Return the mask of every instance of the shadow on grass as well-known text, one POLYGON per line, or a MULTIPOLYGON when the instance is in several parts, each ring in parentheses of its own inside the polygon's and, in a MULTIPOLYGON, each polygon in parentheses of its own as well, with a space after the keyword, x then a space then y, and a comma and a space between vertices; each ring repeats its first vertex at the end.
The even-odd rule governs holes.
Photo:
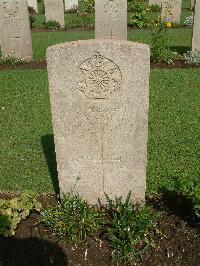
POLYGON ((0 265, 11 265, 20 266, 27 265, 31 266, 36 265, 41 265, 45 266, 54 265, 68 265, 67 261, 67 257, 60 247, 48 241, 41 239, 34 238, 22 239, 21 240, 10 237, 8 238, 4 237, 0 237, 0 265))
POLYGON ((160 190, 160 194, 159 198, 154 198, 150 201, 153 206, 159 211, 163 211, 163 210, 170 214, 174 215, 178 217, 182 220, 186 222, 192 227, 196 227, 198 223, 198 219, 195 214, 194 212, 193 203, 191 199, 185 195, 180 192, 172 191, 171 191, 164 188, 160 190))
POLYGON ((54 140, 54 136, 50 134, 49 134, 42 136, 41 141, 44 153, 49 170, 51 177, 55 193, 58 194, 60 193, 59 187, 58 176, 56 158, 55 147, 54 140))
POLYGON ((174 52, 176 52, 181 55, 182 55, 188 51, 191 51, 191 47, 185 46, 170 46, 170 50, 174 52))

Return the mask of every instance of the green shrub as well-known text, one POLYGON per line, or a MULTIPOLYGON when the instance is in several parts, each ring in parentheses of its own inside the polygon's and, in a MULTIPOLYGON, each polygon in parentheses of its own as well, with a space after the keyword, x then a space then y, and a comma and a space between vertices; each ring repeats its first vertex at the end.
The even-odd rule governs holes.
POLYGON ((44 27, 47 29, 59 29, 61 27, 59 22, 58 22, 54 20, 50 20, 46 22, 43 22, 44 27))
POLYGON ((158 24, 152 29, 151 36, 151 61, 156 62, 164 61, 170 63, 172 63, 172 57, 171 53, 169 49, 168 40, 168 33, 164 23, 160 22, 158 22, 158 24))
POLYGON ((11 67, 16 67, 16 65, 26 62, 25 61, 23 58, 17 58, 12 55, 9 55, 1 57, 0 62, 0 63, 4 63, 13 66, 11 67))
POLYGON ((94 12, 95 4, 95 0, 83 0, 84 7, 84 11, 87 12, 94 12))
POLYGON ((200 65, 200 51, 188 51, 187 53, 183 54, 183 58, 186 64, 189 64, 198 65, 196 66, 200 65))
POLYGON ((154 215, 149 207, 139 206, 133 207, 130 198, 132 193, 129 193, 124 204, 120 198, 116 198, 114 202, 106 195, 109 207, 110 218, 110 222, 107 230, 108 240, 109 240, 113 250, 112 255, 114 261, 121 262, 125 264, 133 263, 137 255, 141 253, 151 242, 148 232, 154 225, 156 216, 154 215), (136 249, 136 244, 140 244, 141 248, 138 252, 136 249))
POLYGON ((131 12, 131 13, 128 25, 130 26, 142 28, 143 27, 149 27, 151 25, 152 21, 150 21, 146 8, 145 4, 143 2, 139 1, 134 1, 136 2, 132 2, 129 7, 129 12, 131 12))
POLYGON ((49 209, 42 212, 42 217, 41 222, 46 226, 50 228, 58 235, 62 237, 66 236, 70 242, 74 243, 78 243, 86 240, 88 236, 92 237, 96 237, 99 231, 102 227, 103 222, 104 212, 94 208, 90 208, 85 200, 81 199, 78 194, 68 194, 54 207, 49 209))
POLYGON ((159 5, 155 4, 150 6, 150 10, 153 12, 158 12, 162 9, 161 8, 159 5))
POLYGON ((40 202, 39 204, 35 198, 35 194, 22 193, 20 196, 10 200, 4 200, 0 199, 0 235, 7 237, 15 234, 15 230, 22 219, 25 219, 30 213, 32 210, 40 211, 41 207, 40 202))

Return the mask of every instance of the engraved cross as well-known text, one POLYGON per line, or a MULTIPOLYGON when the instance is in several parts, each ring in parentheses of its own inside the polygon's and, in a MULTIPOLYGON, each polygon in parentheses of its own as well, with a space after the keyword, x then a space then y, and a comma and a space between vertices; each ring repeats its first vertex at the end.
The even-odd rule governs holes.
POLYGON ((113 34, 113 30, 111 28, 110 35, 109 35, 105 37, 112 39, 116 39, 114 38, 118 36, 113 34))

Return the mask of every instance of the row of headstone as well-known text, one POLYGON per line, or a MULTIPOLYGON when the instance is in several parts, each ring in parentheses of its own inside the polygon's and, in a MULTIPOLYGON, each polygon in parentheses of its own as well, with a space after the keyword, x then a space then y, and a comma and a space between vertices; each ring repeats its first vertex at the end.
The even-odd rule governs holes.
POLYGON ((46 21, 56 21, 60 23, 61 28, 64 28, 65 24, 64 15, 64 5, 63 0, 44 0, 45 9, 45 13, 46 21))
POLYGON ((32 51, 32 42, 30 26, 28 7, 27 0, 1 0, 0 5, 1 30, 0 28, 1 36, 1 47, 2 55, 6 57, 10 56, 17 58, 21 58, 24 60, 28 61, 32 60, 33 56, 32 51))
POLYGON ((180 22, 181 10, 182 0, 162 0, 161 6, 162 5, 161 17, 162 21, 175 23, 179 24, 180 22))
POLYGON ((200 0, 196 0, 194 16, 194 22, 193 29, 192 46, 192 51, 196 51, 195 50, 200 52, 200 0))

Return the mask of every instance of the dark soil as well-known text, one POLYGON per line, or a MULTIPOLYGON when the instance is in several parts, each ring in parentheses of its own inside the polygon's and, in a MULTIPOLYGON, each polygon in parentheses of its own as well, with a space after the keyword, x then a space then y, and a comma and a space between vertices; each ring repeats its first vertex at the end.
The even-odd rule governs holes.
MULTIPOLYGON (((5 63, 0 64, 0 71, 7 70, 19 70, 38 69, 46 69, 47 65, 46 60, 41 60, 43 61, 33 61, 25 63, 20 63, 13 65, 5 63)), ((174 64, 168 64, 164 62, 156 63, 151 63, 151 68, 154 69, 156 68, 161 69, 177 69, 175 68, 181 69, 196 68, 200 67, 200 64, 199 66, 193 65, 187 65, 181 60, 176 60, 175 59, 174 64)))
MULTIPOLYGON (((0 265, 3 266, 45 265, 64 265, 93 265, 95 266, 112 265, 111 258, 111 249, 108 242, 104 239, 97 241, 88 238, 87 244, 83 244, 76 246, 69 244, 66 239, 61 240, 46 228, 42 225, 38 223, 39 214, 31 214, 29 218, 23 221, 19 226, 14 237, 6 238, 0 236, 0 265)), ((147 250, 138 260, 134 265, 139 266, 179 266, 183 265, 192 266, 196 266, 200 265, 200 234, 197 229, 197 224, 191 208, 191 202, 180 195, 174 195, 166 192, 162 198, 158 198, 148 199, 147 203, 154 207, 156 212, 161 212, 156 228, 152 233, 152 238, 155 244, 147 250)), ((38 198, 44 207, 51 205, 56 201, 54 195, 41 195, 38 198)), ((10 198, 16 195, 5 194, 1 193, 0 198, 10 198)))

